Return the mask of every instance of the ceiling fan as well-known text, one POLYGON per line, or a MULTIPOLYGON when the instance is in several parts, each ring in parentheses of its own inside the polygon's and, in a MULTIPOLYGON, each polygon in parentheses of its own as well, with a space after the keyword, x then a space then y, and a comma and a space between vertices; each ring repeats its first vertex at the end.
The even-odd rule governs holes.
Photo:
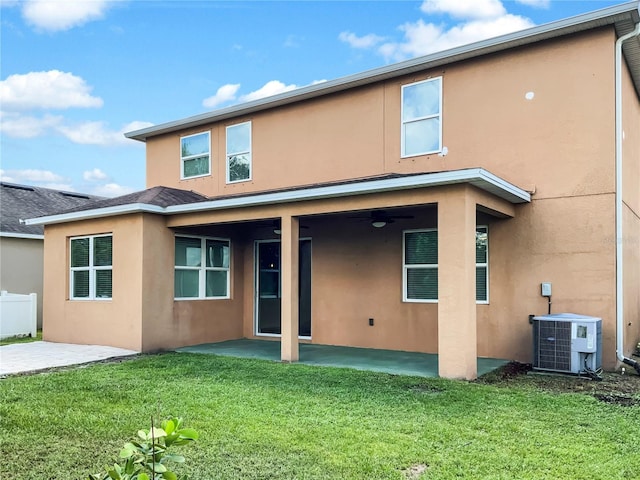
POLYGON ((381 228, 388 224, 394 223, 395 219, 412 219, 415 217, 411 215, 396 215, 390 214, 382 210, 374 210, 368 213, 370 214, 353 216, 349 217, 350 218, 366 220, 370 221, 372 226, 377 228, 381 228))

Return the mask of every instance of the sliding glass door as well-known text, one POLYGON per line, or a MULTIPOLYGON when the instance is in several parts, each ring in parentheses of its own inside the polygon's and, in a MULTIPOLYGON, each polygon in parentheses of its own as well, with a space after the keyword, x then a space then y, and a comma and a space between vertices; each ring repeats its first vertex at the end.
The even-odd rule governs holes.
MULTIPOLYGON (((256 335, 272 335, 277 336, 281 334, 281 267, 280 244, 279 240, 256 241, 255 272, 256 312, 256 335)), ((311 338, 311 239, 301 239, 299 255, 299 336, 305 338, 311 338)))

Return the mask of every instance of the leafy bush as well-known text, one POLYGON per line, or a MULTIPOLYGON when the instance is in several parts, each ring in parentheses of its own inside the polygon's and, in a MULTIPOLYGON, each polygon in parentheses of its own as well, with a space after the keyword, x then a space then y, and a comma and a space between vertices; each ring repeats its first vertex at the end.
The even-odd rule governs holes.
POLYGON ((179 480, 187 477, 179 477, 168 468, 173 463, 185 463, 185 457, 167 451, 170 447, 184 445, 196 441, 199 433, 192 429, 181 428, 182 418, 171 418, 163 421, 160 428, 154 427, 152 418, 151 429, 147 431, 142 430, 138 431, 139 440, 126 443, 120 453, 120 462, 115 464, 111 467, 106 467, 106 473, 90 474, 87 480, 179 480))

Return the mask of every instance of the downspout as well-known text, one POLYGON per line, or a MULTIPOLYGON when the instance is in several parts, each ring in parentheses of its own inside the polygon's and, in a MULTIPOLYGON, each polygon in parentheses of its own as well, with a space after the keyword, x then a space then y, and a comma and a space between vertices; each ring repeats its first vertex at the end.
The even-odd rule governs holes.
POLYGON ((631 366, 640 374, 640 364, 635 361, 624 356, 624 323, 623 300, 623 228, 622 224, 623 216, 623 203, 622 188, 623 184, 622 167, 622 149, 623 137, 622 114, 622 44, 629 39, 640 35, 640 23, 638 23, 633 31, 617 39, 615 47, 615 149, 616 189, 615 195, 616 251, 616 354, 619 361, 631 366))

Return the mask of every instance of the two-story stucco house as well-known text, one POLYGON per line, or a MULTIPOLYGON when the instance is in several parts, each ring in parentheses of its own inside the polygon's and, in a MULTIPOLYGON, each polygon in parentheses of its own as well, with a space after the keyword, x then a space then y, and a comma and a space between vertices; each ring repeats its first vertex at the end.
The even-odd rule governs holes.
POLYGON ((602 318, 603 365, 610 370, 634 349, 640 335, 640 17, 637 1, 216 111, 131 132, 126 136, 147 143, 147 190, 29 222, 45 225, 44 338, 52 341, 109 344, 142 352, 238 338, 280 338, 282 361, 297 361, 299 342, 434 353, 439 355, 439 374, 444 377, 475 378, 477 356, 532 361, 532 329, 529 314, 547 314, 547 300, 540 295, 541 282, 553 283, 553 312, 572 312, 602 318))

